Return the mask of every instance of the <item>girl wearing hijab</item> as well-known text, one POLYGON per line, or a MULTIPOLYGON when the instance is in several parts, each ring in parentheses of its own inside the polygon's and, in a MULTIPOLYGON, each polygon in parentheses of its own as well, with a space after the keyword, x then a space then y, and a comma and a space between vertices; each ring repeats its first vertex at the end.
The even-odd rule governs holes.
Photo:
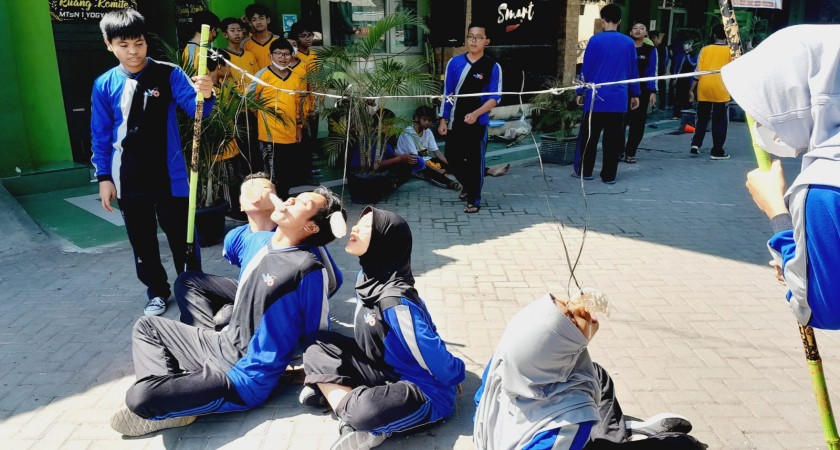
POLYGON ((365 449, 377 446, 393 433, 416 431, 419 427, 442 421, 453 413, 455 398, 465 377, 464 362, 451 354, 438 333, 426 306, 415 289, 411 266, 412 237, 408 224, 397 214, 368 206, 362 213, 358 223, 352 228, 346 251, 358 257, 362 267, 356 282, 357 303, 354 321, 354 339, 332 332, 322 332, 304 354, 305 385, 300 398, 301 403, 312 406, 329 403, 339 419, 341 436, 331 449, 365 449))
POLYGON ((840 36, 840 25, 799 25, 785 28, 773 34, 753 50, 724 67, 721 72, 724 83, 736 101, 756 122, 754 130, 756 144, 775 156, 796 156, 803 152, 801 171, 787 190, 780 160, 774 161, 769 172, 755 170, 747 175, 747 185, 757 206, 770 218, 775 233, 767 244, 789 289, 787 296, 790 307, 801 324, 824 329, 840 330, 840 254, 837 250, 840 246, 840 72, 837 65, 840 60, 840 40, 825 38, 829 36, 840 36))
POLYGON ((523 309, 511 319, 482 378, 482 384, 475 396, 477 407, 474 432, 474 439, 478 449, 537 449, 548 448, 581 449, 588 441, 591 429, 599 420, 598 405, 602 396, 596 371, 587 351, 588 342, 600 327, 598 321, 582 307, 572 310, 566 309, 566 303, 547 294, 523 309))
POLYGON ((574 450, 639 449, 672 449, 691 450, 705 448, 687 433, 693 428, 685 417, 671 413, 660 413, 644 421, 624 415, 616 397, 614 384, 606 369, 591 361, 587 348, 589 342, 599 329, 598 319, 582 306, 572 306, 550 294, 546 294, 516 314, 508 324, 490 362, 485 369, 480 387, 475 395, 476 411, 473 437, 478 450, 527 450, 550 449, 574 450))

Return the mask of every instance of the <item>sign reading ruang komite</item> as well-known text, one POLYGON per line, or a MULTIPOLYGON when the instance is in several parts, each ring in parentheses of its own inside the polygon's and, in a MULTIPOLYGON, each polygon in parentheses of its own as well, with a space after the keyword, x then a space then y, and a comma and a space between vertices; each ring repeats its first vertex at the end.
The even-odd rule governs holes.
POLYGON ((136 8, 137 0, 49 0, 50 11, 52 20, 58 22, 98 22, 106 12, 127 8, 136 8))
POLYGON ((474 23, 484 24, 487 28, 488 35, 491 39, 491 45, 546 45, 557 46, 559 3, 565 7, 565 2, 554 0, 484 0, 472 2, 472 19, 474 23))
POLYGON ((782 0, 732 0, 733 7, 754 8, 759 8, 782 9, 782 0))

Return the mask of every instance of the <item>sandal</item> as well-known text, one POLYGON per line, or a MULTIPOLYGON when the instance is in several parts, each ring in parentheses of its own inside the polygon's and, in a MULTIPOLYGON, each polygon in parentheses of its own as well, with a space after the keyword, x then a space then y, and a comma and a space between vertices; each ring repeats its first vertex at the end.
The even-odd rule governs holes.
POLYGON ((464 200, 467 198, 468 194, 468 193, 462 190, 458 196, 459 200, 464 200))
POLYGON ((465 207, 464 212, 470 214, 479 212, 481 206, 477 205, 469 204, 465 207))
POLYGON ((625 158, 625 162, 628 163, 634 164, 637 162, 635 157, 631 156, 626 156, 625 158))

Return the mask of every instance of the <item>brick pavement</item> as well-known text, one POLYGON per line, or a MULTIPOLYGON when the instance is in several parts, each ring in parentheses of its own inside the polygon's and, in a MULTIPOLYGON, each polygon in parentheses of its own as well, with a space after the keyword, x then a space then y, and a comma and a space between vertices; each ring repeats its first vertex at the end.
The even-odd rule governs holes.
MULTIPOLYGON (((585 181, 590 212, 583 255, 576 273, 583 286, 597 287, 611 297, 612 313, 591 345, 591 355, 613 374, 625 413, 643 417, 667 410, 684 414, 694 423, 694 435, 712 448, 823 448, 823 438, 795 323, 769 268, 765 242, 770 227, 751 202, 743 186, 744 175, 753 165, 743 124, 732 124, 728 147, 734 158, 728 162, 688 157, 689 136, 663 133, 643 141, 636 165, 621 164, 616 186, 585 181)), ((173 449, 236 448, 327 448, 338 432, 331 416, 296 405, 297 386, 282 390, 258 410, 204 417, 188 427, 164 431, 143 439, 122 439, 107 424, 133 379, 130 351, 130 328, 142 309, 144 296, 131 268, 127 242, 85 253, 68 250, 60 241, 40 238, 20 215, 2 216, 11 231, 0 238, 0 437, 3 448, 168 448, 173 449)), ((387 442, 381 448, 433 449, 472 448, 470 436, 473 410, 470 398, 509 316, 545 291, 564 292, 568 277, 559 235, 546 205, 544 182, 535 161, 516 164, 506 177, 485 180, 486 206, 477 215, 464 215, 454 193, 417 182, 409 183, 380 205, 404 215, 411 225, 415 236, 413 264, 418 287, 450 348, 467 363, 466 393, 448 423, 416 436, 387 442)), ((577 253, 586 219, 579 181, 569 177, 569 167, 549 166, 549 203, 566 227, 562 234, 573 255, 577 253)), ((829 386, 840 390, 840 347, 837 333, 818 332, 829 386)), ((345 330, 353 309, 351 281, 333 299, 334 326, 345 330)), ((218 245, 203 251, 205 271, 234 276, 236 272, 222 261, 218 245)), ((335 243, 330 247, 347 280, 353 280, 359 264, 335 243)), ((356 217, 362 206, 350 205, 350 217, 356 217)), ((176 319, 177 308, 172 307, 165 316, 176 319)), ((793 174, 797 163, 785 166, 793 174)))

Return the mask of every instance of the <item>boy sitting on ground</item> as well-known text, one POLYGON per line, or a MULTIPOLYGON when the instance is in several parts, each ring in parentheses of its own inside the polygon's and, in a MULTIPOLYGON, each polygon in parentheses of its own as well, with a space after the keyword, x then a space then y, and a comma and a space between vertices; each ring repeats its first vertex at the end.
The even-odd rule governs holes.
POLYGON ((404 132, 400 135, 395 154, 400 155, 408 155, 407 161, 412 167, 412 175, 425 180, 437 186, 460 191, 461 185, 447 176, 445 169, 448 163, 444 155, 440 152, 430 127, 436 121, 436 114, 430 106, 420 106, 415 111, 412 124, 405 128, 404 132))

